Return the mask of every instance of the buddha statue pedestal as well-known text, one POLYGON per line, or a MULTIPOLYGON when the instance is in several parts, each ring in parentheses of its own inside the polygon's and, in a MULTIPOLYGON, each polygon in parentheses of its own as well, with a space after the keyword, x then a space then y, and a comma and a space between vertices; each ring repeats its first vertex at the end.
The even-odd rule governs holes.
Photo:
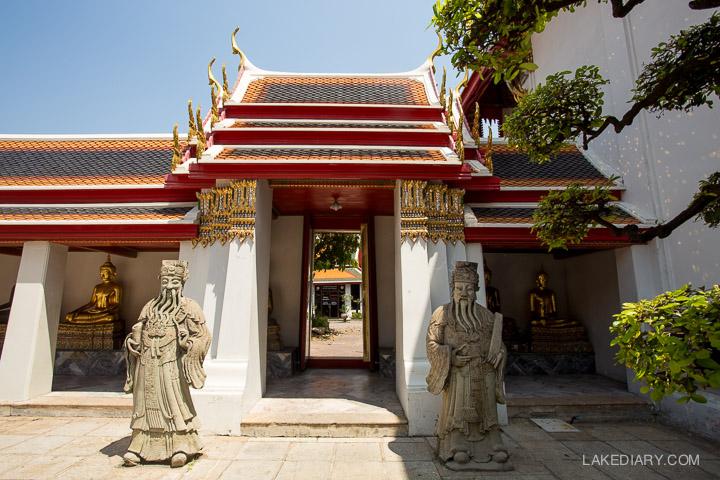
POLYGON ((270 319, 268 323, 267 330, 267 347, 268 351, 279 351, 283 349, 280 334, 280 327, 275 319, 270 319))
POLYGON ((585 328, 581 325, 577 324, 566 326, 549 326, 533 325, 531 328, 531 352, 536 353, 556 354, 563 353, 593 353, 592 346, 588 340, 585 328))
POLYGON ((63 350, 114 350, 122 348, 123 340, 125 336, 125 324, 123 320, 118 320, 111 323, 87 324, 82 324, 60 323, 58 329, 57 348, 63 350))

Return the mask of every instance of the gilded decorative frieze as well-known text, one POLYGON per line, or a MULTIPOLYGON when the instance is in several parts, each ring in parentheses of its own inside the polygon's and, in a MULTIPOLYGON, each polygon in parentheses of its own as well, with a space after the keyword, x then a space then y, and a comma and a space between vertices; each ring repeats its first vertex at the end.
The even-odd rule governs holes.
POLYGON ((401 201, 401 236, 403 240, 410 239, 413 241, 419 238, 427 238, 428 235, 426 210, 426 200, 425 189, 427 185, 427 181, 413 180, 403 180, 401 183, 400 203, 401 201))
POLYGON ((255 218, 256 180, 239 180, 231 182, 228 186, 217 187, 198 193, 200 226, 198 238, 194 239, 193 246, 199 243, 204 247, 211 245, 216 241, 220 241, 222 245, 236 238, 245 239, 254 235, 255 218))
POLYGON ((440 240, 453 243, 464 240, 464 207, 463 202, 464 190, 460 189, 449 188, 443 184, 430 184, 424 181, 401 181, 401 236, 403 240, 409 239, 413 241, 419 238, 428 239, 436 243, 440 240))

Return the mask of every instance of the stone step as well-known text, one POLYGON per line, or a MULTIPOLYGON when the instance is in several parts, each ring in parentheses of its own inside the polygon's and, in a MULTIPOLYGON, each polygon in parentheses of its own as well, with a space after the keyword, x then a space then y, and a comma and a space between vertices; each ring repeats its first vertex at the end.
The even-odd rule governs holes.
POLYGON ((345 399, 285 399, 263 398, 243 419, 241 425, 241 435, 252 437, 404 437, 408 435, 408 426, 407 421, 400 407, 389 410, 382 407, 345 399))
POLYGON ((510 420, 521 418, 538 418, 547 417, 558 418, 570 423, 589 422, 651 421, 655 419, 656 413, 651 405, 641 398, 628 393, 626 397, 610 396, 596 396, 541 398, 508 398, 508 416, 510 420))
POLYGON ((132 395, 110 392, 53 392, 27 401, 19 402, 8 402, 0 403, 0 415, 48 416, 79 417, 103 417, 130 418, 132 414, 132 395))

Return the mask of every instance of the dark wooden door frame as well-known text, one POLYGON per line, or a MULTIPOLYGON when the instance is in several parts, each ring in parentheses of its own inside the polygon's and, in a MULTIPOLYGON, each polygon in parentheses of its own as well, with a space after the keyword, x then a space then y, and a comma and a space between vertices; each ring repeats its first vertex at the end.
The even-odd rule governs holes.
POLYGON ((301 291, 300 332, 299 365, 301 371, 307 368, 367 368, 373 371, 377 370, 379 366, 377 300, 377 275, 375 249, 375 233, 374 216, 348 218, 339 217, 336 222, 329 221, 327 217, 317 219, 305 214, 303 225, 303 248, 301 273, 302 277, 301 291), (307 328, 309 291, 308 293, 311 243, 311 235, 314 229, 331 230, 360 230, 362 224, 367 224, 368 250, 370 272, 363 272, 369 282, 370 301, 370 361, 366 362, 361 359, 308 358, 308 352, 306 351, 307 337, 309 333, 307 328))
POLYGON ((306 349, 307 339, 308 306, 309 293, 308 291, 310 258, 311 238, 311 221, 309 216, 305 214, 303 222, 302 254, 301 277, 300 300, 299 325, 299 371, 305 370, 307 361, 307 354, 306 349))

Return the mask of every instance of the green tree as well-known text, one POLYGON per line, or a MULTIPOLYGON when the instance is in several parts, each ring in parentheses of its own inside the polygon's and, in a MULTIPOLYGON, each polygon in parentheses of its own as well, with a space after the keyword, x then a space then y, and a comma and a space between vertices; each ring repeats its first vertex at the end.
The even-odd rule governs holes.
MULTIPOLYGON (((581 138, 585 147, 609 128, 620 134, 643 110, 658 115, 674 110, 689 111, 698 106, 713 107, 713 97, 720 93, 720 13, 714 13, 706 22, 678 33, 653 49, 651 62, 645 66, 635 82, 630 108, 620 118, 603 114, 604 94, 601 87, 609 82, 601 76, 596 66, 582 66, 574 72, 560 72, 550 76, 533 91, 521 97, 516 108, 506 119, 504 129, 509 144, 527 153, 531 161, 539 163, 549 162, 567 142, 581 138)), ((537 66, 531 62, 531 34, 543 31, 548 22, 560 12, 584 6, 587 1, 549 0, 439 0, 434 7, 433 25, 444 37, 444 53, 452 54, 453 65, 458 69, 471 68, 478 71, 488 67, 492 69, 495 82, 514 82, 523 71, 535 70, 537 66)), ((615 211, 612 197, 606 187, 589 188, 575 185, 568 191, 552 192, 542 199, 534 217, 534 230, 542 242, 550 248, 564 248, 583 239, 590 228, 600 225, 640 242, 667 237, 676 228, 694 217, 715 228, 720 222, 720 172, 715 172, 700 182, 698 190, 689 205, 672 219, 641 232, 635 224, 617 228, 612 221, 615 211)), ((613 17, 622 18, 645 0, 597 0, 603 3, 610 3, 613 17)), ((689 3, 689 8, 702 9, 720 7, 720 0, 696 0, 689 3)))
POLYGON ((360 236, 356 234, 329 232, 324 232, 315 234, 314 245, 314 261, 313 266, 314 270, 342 269, 358 266, 355 255, 360 245, 360 236))

